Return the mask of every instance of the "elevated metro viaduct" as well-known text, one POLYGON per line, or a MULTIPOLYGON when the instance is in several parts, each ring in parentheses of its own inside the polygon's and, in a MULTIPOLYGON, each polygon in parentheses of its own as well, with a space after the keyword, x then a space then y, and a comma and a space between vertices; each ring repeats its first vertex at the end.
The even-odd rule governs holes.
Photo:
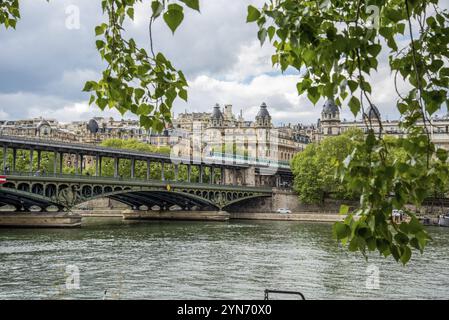
POLYGON ((89 200, 105 197, 125 203, 134 209, 157 206, 162 210, 166 210, 175 205, 184 210, 224 210, 229 206, 239 203, 243 205, 247 201, 272 196, 272 188, 291 180, 291 172, 289 168, 262 164, 255 164, 226 159, 208 158, 198 161, 191 159, 170 157, 166 154, 148 153, 129 150, 109 148, 92 145, 58 142, 41 139, 33 139, 5 136, 0 136, 0 144, 3 148, 3 171, 7 177, 7 182, 0 187, 0 205, 12 205, 19 211, 30 211, 34 206, 45 212, 52 206, 64 211, 89 200), (17 150, 30 150, 30 165, 36 153, 39 169, 42 152, 54 153, 54 172, 42 174, 31 169, 27 172, 16 172, 17 150), (66 175, 62 174, 64 154, 75 155, 75 175, 66 175), (104 157, 114 159, 114 175, 110 177, 101 176, 101 161, 104 157), (120 159, 128 159, 131 163, 131 178, 122 179, 118 173, 120 159), (95 176, 83 174, 83 157, 92 157, 95 161, 95 176), (147 165, 146 179, 138 179, 135 175, 135 161, 144 161, 147 165), (150 179, 150 165, 154 162, 160 163, 160 180, 150 179), (174 168, 174 180, 168 182, 164 176, 165 164, 172 164, 174 168), (215 174, 211 174, 208 183, 203 182, 203 174, 206 167, 213 172, 219 171, 220 175, 219 181, 214 180, 215 174), (178 169, 181 164, 187 166, 187 181, 178 181, 178 169), (199 182, 192 182, 190 178, 192 165, 199 167, 199 182), (12 150, 12 161, 8 161, 8 150, 12 150))

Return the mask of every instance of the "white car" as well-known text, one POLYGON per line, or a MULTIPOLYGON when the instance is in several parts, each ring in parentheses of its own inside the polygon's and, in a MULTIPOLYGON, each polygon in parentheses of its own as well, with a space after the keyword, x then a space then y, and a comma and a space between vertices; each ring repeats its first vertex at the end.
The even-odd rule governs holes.
POLYGON ((280 208, 275 212, 282 214, 291 214, 291 210, 290 210, 286 208, 280 208))

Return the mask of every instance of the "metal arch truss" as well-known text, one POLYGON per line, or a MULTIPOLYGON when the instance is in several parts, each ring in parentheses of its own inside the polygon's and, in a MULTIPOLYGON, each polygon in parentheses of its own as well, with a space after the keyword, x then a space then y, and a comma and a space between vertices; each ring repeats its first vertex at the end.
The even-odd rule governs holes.
POLYGON ((51 206, 56 207, 60 210, 67 210, 77 205, 87 201, 105 197, 124 203, 135 209, 145 206, 149 208, 156 206, 164 210, 177 205, 183 210, 202 209, 208 209, 223 210, 228 206, 248 199, 272 196, 272 188, 244 187, 229 185, 216 185, 196 183, 144 180, 103 179, 96 177, 89 178, 84 177, 33 176, 8 176, 8 182, 0 187, 0 205, 13 205, 17 210, 28 211, 35 205, 45 212, 51 206))

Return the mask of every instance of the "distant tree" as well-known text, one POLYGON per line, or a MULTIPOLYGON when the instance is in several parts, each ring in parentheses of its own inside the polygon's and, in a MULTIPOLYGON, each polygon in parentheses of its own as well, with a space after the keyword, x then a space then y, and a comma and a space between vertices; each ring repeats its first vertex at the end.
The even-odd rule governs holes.
POLYGON ((336 175, 336 171, 345 158, 350 154, 357 144, 363 142, 363 134, 361 130, 356 129, 347 131, 341 135, 334 137, 329 137, 318 143, 309 144, 304 151, 296 154, 291 162, 291 168, 294 175, 294 189, 298 192, 300 200, 305 203, 314 204, 322 204, 325 198, 330 197, 341 199, 354 199, 360 193, 350 191, 348 186, 340 181, 340 177, 336 175))

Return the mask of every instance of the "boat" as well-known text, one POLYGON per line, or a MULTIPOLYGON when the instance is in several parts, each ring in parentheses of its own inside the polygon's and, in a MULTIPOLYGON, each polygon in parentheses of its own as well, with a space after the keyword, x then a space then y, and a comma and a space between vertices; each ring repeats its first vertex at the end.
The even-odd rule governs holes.
POLYGON ((438 221, 438 225, 440 226, 449 227, 449 213, 444 214, 446 215, 440 215, 438 221))

